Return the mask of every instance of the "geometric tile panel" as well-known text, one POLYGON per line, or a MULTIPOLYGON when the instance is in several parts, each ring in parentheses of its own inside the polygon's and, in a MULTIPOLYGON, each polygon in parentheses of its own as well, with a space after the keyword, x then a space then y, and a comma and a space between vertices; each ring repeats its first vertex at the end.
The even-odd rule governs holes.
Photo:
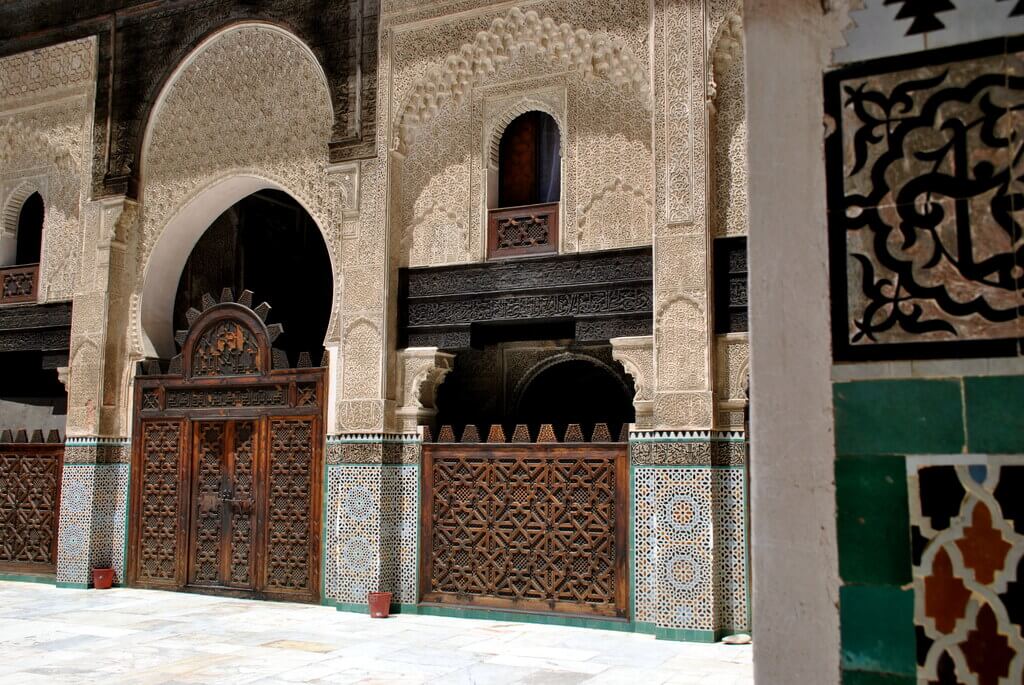
POLYGON ((58 547, 57 583, 87 584, 91 582, 92 569, 98 567, 111 567, 115 569, 115 582, 124 582, 128 492, 129 486, 129 465, 122 463, 110 464, 65 464, 63 469, 58 547))
POLYGON ((657 523, 657 626, 675 629, 714 630, 714 592, 712 516, 712 468, 665 468, 657 470, 654 488, 657 523))
POLYGON ((394 601, 400 603, 415 603, 417 599, 417 578, 419 511, 418 493, 419 467, 414 464, 400 465, 383 465, 383 497, 382 528, 385 533, 382 538, 382 586, 394 593, 394 601))
POLYGON ((92 529, 94 488, 96 470, 94 465, 78 465, 64 464, 62 478, 58 541, 58 553, 56 579, 58 583, 87 584, 90 578, 91 533, 92 529))
POLYGON ((1018 456, 959 456, 944 458, 907 458, 915 612, 917 630, 918 682, 1000 684, 1024 682, 1024 542, 1024 458, 1018 456))
POLYGON ((380 572, 379 542, 381 538, 381 491, 382 481, 380 465, 358 465, 335 464, 327 466, 326 523, 325 577, 325 597, 342 603, 366 604, 368 592, 377 591, 380 572))
POLYGON ((325 577, 325 597, 343 603, 366 604, 367 592, 379 590, 392 591, 396 603, 415 603, 417 596, 417 579, 419 511, 418 494, 419 470, 416 464, 329 464, 327 468, 325 577))
POLYGON ((716 629, 740 632, 749 631, 747 595, 746 522, 745 503, 745 478, 743 469, 719 469, 712 472, 712 496, 714 503, 714 533, 716 604, 717 612, 716 629))
POLYGON ((95 467, 92 529, 90 551, 90 563, 92 568, 103 567, 110 567, 114 569, 114 582, 123 583, 125 576, 125 554, 127 534, 127 508, 130 478, 129 474, 130 464, 100 464, 95 467))
POLYGON ((633 578, 634 588, 634 616, 636 621, 642 623, 655 624, 657 620, 657 514, 655 486, 659 469, 635 467, 633 473, 634 560, 633 578))
POLYGON ((634 566, 633 578, 635 619, 638 623, 655 624, 661 628, 735 632, 749 630, 748 618, 745 499, 744 468, 721 468, 633 466, 634 566))
POLYGON ((937 0, 862 0, 850 13, 850 21, 844 35, 846 45, 834 51, 834 63, 848 63, 921 51, 930 48, 946 47, 989 38, 996 38, 1024 32, 1024 6, 1017 0, 960 0, 941 2, 937 0))

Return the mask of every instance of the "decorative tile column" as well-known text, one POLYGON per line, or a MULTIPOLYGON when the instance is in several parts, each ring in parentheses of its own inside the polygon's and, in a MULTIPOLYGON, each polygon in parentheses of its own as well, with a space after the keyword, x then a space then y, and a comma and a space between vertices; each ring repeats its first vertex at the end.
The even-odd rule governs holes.
POLYGON ((130 473, 130 441, 122 438, 70 438, 66 440, 62 480, 58 546, 57 586, 86 587, 91 584, 91 570, 98 567, 114 568, 114 583, 124 583, 126 554, 130 473))
POLYGON ((749 630, 746 519, 745 445, 742 433, 636 431, 630 434, 631 479, 633 492, 634 532, 633 587, 636 630, 653 633, 660 638, 712 642, 728 634, 749 630))
POLYGON ((345 434, 329 436, 326 455, 324 519, 324 602, 339 609, 365 612, 367 608, 367 593, 373 591, 391 591, 395 605, 416 603, 419 517, 418 485, 419 479, 420 437, 416 434, 375 434, 345 434))

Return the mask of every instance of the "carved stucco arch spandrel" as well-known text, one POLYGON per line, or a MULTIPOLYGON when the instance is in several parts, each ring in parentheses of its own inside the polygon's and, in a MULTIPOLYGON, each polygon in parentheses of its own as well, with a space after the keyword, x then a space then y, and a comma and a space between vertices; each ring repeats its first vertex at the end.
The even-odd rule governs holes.
POLYGON ((441 66, 435 66, 413 85, 397 118, 393 136, 393 149, 403 153, 411 137, 413 128, 430 121, 450 98, 460 103, 477 84, 494 74, 522 51, 541 55, 569 70, 580 71, 589 76, 605 78, 613 83, 635 90, 648 111, 652 105, 647 72, 628 45, 604 32, 592 32, 544 17, 532 10, 526 11, 513 7, 505 16, 494 18, 488 30, 479 32, 473 42, 462 45, 459 50, 448 55, 441 66))
MULTIPOLYGON (((153 285, 159 281, 169 283, 171 292, 192 245, 219 214, 246 195, 268 187, 283 190, 296 199, 320 227, 333 267, 339 265, 340 226, 352 194, 342 175, 326 173, 333 114, 329 89, 323 70, 310 49, 299 38, 281 28, 265 23, 235 24, 205 40, 176 70, 157 100, 146 131, 142 160, 142 216, 137 254, 139 269, 135 292, 142 296, 138 306, 145 355, 173 353, 169 318, 173 295, 159 295, 153 285), (161 252, 170 244, 172 254, 157 255, 158 244, 161 252)), ((327 339, 336 337, 333 315, 327 339)))

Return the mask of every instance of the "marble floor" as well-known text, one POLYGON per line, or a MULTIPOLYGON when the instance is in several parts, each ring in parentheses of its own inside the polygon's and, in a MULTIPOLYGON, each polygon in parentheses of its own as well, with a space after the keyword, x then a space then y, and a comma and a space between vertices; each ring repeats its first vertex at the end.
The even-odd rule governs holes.
POLYGON ((199 595, 127 589, 91 590, 58 589, 49 585, 0 581, 0 683, 429 683, 493 683, 568 684, 585 683, 747 685, 752 683, 751 646, 707 645, 658 641, 649 636, 600 630, 493 621, 405 615, 381 620, 326 607, 230 599, 199 595))

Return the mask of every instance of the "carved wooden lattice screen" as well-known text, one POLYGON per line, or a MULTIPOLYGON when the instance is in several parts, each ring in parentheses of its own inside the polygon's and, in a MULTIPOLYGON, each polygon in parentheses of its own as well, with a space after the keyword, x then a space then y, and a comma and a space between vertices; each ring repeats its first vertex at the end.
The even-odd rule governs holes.
POLYGON ((0 570, 14 572, 52 573, 55 569, 61 478, 64 445, 26 443, 0 444, 0 570))
POLYGON ((153 587, 174 587, 178 576, 180 540, 183 533, 179 526, 180 511, 179 492, 184 422, 180 420, 154 420, 141 422, 141 447, 139 466, 141 488, 135 509, 140 522, 136 556, 137 580, 153 587))
POLYGON ((306 512, 310 511, 311 495, 315 490, 316 477, 312 469, 311 438, 317 424, 312 418, 270 419, 270 441, 269 494, 266 587, 282 592, 301 592, 310 588, 310 568, 317 560, 309 553, 311 528, 306 512))
POLYGON ((431 602, 622 617, 627 615, 626 583, 627 479, 627 444, 584 443, 580 444, 424 444, 424 524, 421 583, 422 601, 431 602))
POLYGON ((225 594, 318 602, 320 590, 320 526, 323 446, 324 368, 287 368, 287 359, 269 345, 282 329, 262 323, 270 306, 251 308, 247 293, 236 303, 226 294, 218 305, 210 299, 204 312, 190 311, 191 330, 178 336, 183 349, 166 374, 153 366, 136 376, 136 435, 133 472, 131 551, 128 576, 130 584, 177 589, 188 587, 225 594))

